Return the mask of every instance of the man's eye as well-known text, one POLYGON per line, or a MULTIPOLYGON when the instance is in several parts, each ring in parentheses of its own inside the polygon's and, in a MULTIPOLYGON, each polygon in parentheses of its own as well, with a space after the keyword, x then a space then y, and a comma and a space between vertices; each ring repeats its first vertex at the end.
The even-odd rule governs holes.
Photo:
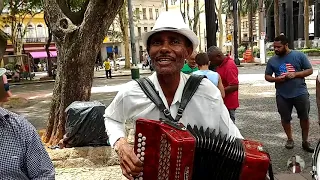
POLYGON ((172 41, 172 44, 180 44, 180 41, 176 39, 172 41))
POLYGON ((159 45, 161 43, 158 41, 154 41, 150 44, 155 45, 159 45))

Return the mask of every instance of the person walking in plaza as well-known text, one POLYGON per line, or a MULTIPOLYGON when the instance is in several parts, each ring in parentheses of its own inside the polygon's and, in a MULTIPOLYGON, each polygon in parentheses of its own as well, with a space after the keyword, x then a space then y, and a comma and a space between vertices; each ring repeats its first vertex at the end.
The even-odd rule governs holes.
POLYGON ((192 73, 193 74, 200 75, 204 75, 220 90, 222 98, 226 97, 225 96, 224 88, 222 82, 220 75, 216 72, 209 70, 209 65, 210 63, 208 55, 205 53, 200 53, 196 55, 195 60, 198 66, 199 70, 192 73))
POLYGON ((107 57, 107 59, 105 59, 104 64, 106 74, 106 78, 112 78, 111 73, 111 66, 110 61, 107 57))
MULTIPOLYGON (((55 180, 55 173, 53 164, 47 152, 44 147, 36 130, 25 118, 19 115, 0 107, 0 150, 1 154, 0 159, 0 179, 7 180, 11 179, 20 180, 55 180)), ((10 88, 5 75, 6 69, 0 68, 1 87, 0 92, 0 102, 6 102, 11 95, 10 88)))
POLYGON ((224 102, 229 112, 230 117, 233 121, 235 124, 235 112, 238 107, 239 107, 238 90, 239 83, 238 76, 238 69, 233 59, 229 56, 225 56, 219 48, 215 46, 212 46, 208 48, 207 53, 209 57, 210 63, 214 65, 215 66, 215 70, 220 76, 222 80, 222 85, 223 83, 225 93, 224 102))
POLYGON ((186 60, 187 64, 186 62, 181 70, 183 73, 187 74, 191 74, 193 72, 197 71, 198 69, 197 65, 195 61, 195 58, 197 54, 196 52, 193 52, 191 56, 188 58, 186 60))
POLYGON ((286 149, 292 149, 294 146, 294 141, 292 135, 291 123, 292 117, 291 118, 293 106, 296 109, 302 131, 302 147, 305 151, 309 152, 313 152, 314 150, 310 145, 308 141, 309 127, 309 118, 310 104, 309 95, 305 81, 305 78, 313 73, 313 69, 306 55, 298 51, 290 50, 288 46, 288 40, 286 36, 282 35, 276 37, 274 41, 274 51, 276 55, 274 56, 268 61, 265 72, 265 80, 269 82, 274 82, 276 90, 276 100, 278 111, 280 115, 283 128, 287 136, 287 141, 285 145, 286 149))

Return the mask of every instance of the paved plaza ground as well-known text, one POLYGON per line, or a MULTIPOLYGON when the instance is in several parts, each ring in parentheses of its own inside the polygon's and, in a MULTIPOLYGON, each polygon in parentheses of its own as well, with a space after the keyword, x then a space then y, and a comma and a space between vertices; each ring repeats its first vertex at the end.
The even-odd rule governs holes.
MULTIPOLYGON (((240 87, 239 91, 240 107, 236 112, 236 124, 245 138, 262 142, 271 155, 274 171, 277 175, 276 178, 280 180, 284 179, 289 180, 312 179, 309 174, 311 167, 312 154, 304 152, 301 147, 301 132, 295 110, 293 116, 293 128, 295 144, 295 148, 291 150, 284 149, 286 137, 281 126, 275 103, 275 93, 274 84, 264 81, 264 66, 251 66, 249 67, 239 67, 240 75, 239 74, 240 87), (299 175, 293 175, 287 170, 286 166, 288 159, 293 155, 299 155, 305 162, 305 167, 303 173, 299 175)), ((48 114, 51 97, 53 82, 43 83, 20 85, 12 85, 12 91, 15 96, 28 99, 28 103, 9 109, 27 117, 30 122, 38 129, 42 129, 46 127, 46 122, 48 114)), ((70 179, 92 179, 121 180, 122 176, 118 165, 109 167, 90 169, 86 168, 66 169, 57 169, 57 179, 65 180, 70 179)), ((97 100, 103 103, 107 106, 112 100, 119 89, 121 89, 122 85, 130 80, 131 76, 119 76, 112 79, 96 78, 94 80, 92 92, 92 100, 97 100)), ((311 102, 310 119, 311 119, 310 132, 310 141, 314 147, 320 138, 320 129, 317 123, 317 112, 315 98, 315 79, 317 72, 317 67, 315 64, 315 73, 306 80, 309 89, 311 102)), ((96 77, 103 77, 103 71, 94 73, 96 77)))

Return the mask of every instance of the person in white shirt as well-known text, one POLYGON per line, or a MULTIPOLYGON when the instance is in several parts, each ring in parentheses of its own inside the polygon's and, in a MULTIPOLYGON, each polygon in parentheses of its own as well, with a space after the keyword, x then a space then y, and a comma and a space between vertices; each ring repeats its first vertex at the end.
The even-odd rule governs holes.
MULTIPOLYGON (((161 14, 158 18, 152 31, 148 32, 143 36, 143 40, 151 59, 155 72, 149 78, 154 85, 166 107, 170 111, 172 116, 175 117, 180 103, 183 89, 190 75, 183 74, 181 70, 184 64, 184 60, 188 58, 196 49, 198 45, 198 39, 194 32, 189 29, 188 25, 184 23, 183 19, 180 13, 175 13, 168 11, 161 14)), ((125 124, 126 120, 131 120, 135 121, 139 118, 144 118, 158 120, 165 117, 150 99, 143 92, 137 82, 131 81, 118 93, 105 112, 105 124, 111 146, 113 147, 118 154, 123 175, 129 179, 133 179, 133 177, 138 175, 143 169, 143 164, 134 153, 133 147, 127 142, 125 132, 125 124)), ((239 138, 243 138, 239 130, 231 120, 227 109, 225 106, 219 89, 205 77, 202 81, 186 108, 179 122, 186 126, 187 124, 207 127, 218 130, 225 134, 239 138)))

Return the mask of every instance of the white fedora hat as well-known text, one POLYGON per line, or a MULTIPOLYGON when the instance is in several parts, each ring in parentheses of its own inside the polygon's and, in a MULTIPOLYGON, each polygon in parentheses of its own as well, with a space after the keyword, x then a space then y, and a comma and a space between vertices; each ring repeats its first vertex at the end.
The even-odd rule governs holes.
POLYGON ((189 27, 184 21, 182 16, 180 12, 167 11, 163 12, 162 12, 156 21, 154 26, 152 30, 149 32, 143 34, 142 40, 144 44, 145 47, 147 47, 147 42, 149 38, 149 37, 158 32, 165 31, 170 31, 178 33, 183 35, 189 39, 192 42, 193 46, 193 51, 195 51, 199 44, 199 41, 197 36, 189 27))

